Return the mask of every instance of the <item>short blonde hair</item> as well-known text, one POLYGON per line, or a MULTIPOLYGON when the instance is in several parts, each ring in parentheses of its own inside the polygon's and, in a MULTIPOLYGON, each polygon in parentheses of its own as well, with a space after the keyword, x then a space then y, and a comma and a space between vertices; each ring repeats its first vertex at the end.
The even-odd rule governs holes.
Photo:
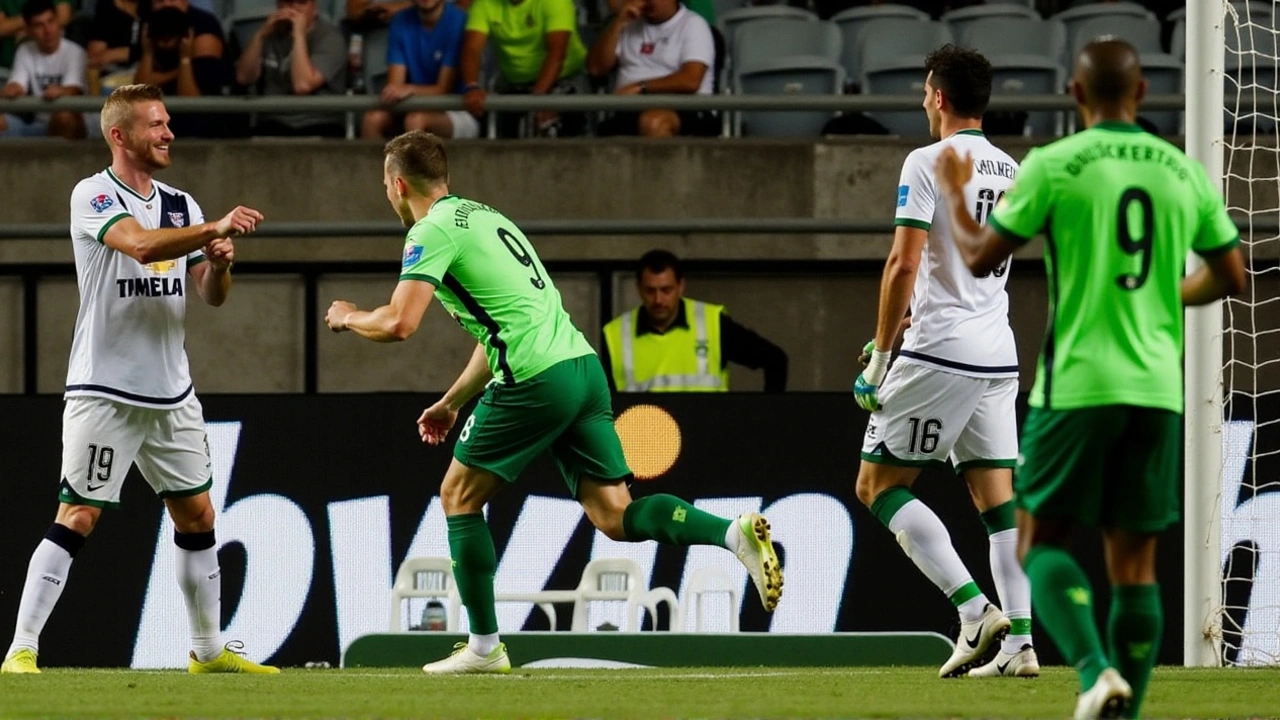
POLYGON ((100 122, 103 137, 110 143, 110 129, 116 127, 129 129, 133 123, 135 105, 144 102, 163 101, 164 96, 160 87, 148 84, 132 84, 119 87, 110 94, 105 102, 101 111, 100 122))

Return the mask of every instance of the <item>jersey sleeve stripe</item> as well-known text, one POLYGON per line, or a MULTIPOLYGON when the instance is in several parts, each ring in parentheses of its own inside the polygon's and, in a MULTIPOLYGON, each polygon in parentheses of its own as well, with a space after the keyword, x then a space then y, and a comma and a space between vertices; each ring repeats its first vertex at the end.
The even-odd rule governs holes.
POLYGON ((1005 239, 1019 245, 1026 245, 1032 238, 1023 236, 1002 225, 997 219, 993 213, 987 219, 989 226, 1005 239))
POLYGON ((1236 248, 1240 243, 1240 238, 1238 235, 1228 242, 1216 247, 1203 250, 1196 250, 1196 254, 1203 258, 1216 257, 1224 254, 1236 248))
POLYGON ((202 254, 188 260, 188 270, 193 267, 207 260, 207 257, 202 254))
POLYGON ((894 225, 900 227, 911 227, 927 231, 931 229, 931 224, 930 222, 909 218, 895 218, 894 225))
POLYGON ((98 243, 102 244, 106 233, 112 226, 124 218, 131 217, 130 213, 124 212, 117 214, 103 224, 99 230, 96 239, 98 243))
POLYGON ((399 280, 402 281, 409 280, 427 282, 438 288, 442 285, 440 280, 430 275, 419 273, 405 273, 400 275, 399 280))

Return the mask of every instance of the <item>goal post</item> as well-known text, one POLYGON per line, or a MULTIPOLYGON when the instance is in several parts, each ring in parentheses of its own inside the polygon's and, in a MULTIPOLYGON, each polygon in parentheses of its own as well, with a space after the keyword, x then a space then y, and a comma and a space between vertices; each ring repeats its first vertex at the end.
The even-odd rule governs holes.
MULTIPOLYGON (((1217 302, 1186 310, 1185 349, 1185 444, 1183 657, 1185 666, 1215 666, 1221 663, 1220 634, 1222 596, 1221 517, 1223 462, 1223 303, 1217 302)), ((1222 186, 1223 165, 1225 21, 1225 0, 1188 0, 1186 17, 1185 104, 1185 153, 1205 166, 1211 180, 1222 186)), ((1199 260, 1193 255, 1188 263, 1188 272, 1199 266, 1199 260)))

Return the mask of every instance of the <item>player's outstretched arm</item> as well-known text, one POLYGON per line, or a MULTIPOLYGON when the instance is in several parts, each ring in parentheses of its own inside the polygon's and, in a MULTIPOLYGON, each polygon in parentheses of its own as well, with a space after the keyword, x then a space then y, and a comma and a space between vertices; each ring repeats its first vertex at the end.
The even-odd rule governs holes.
POLYGON ((264 216, 254 209, 238 206, 218 221, 201 223, 187 227, 146 230, 132 216, 125 216, 110 226, 102 237, 103 244, 128 255, 143 264, 180 258, 202 248, 213 240, 253 232, 264 216))
POLYGON ((467 365, 457 380, 439 401, 425 410, 418 421, 419 432, 423 442, 433 445, 443 442, 457 418, 458 411, 487 385, 493 376, 487 358, 483 344, 478 343, 467 365))
POLYGON ((1207 304, 1243 292, 1247 284, 1247 273, 1240 247, 1232 247, 1229 251, 1204 258, 1205 264, 1191 275, 1183 279, 1181 286, 1181 295, 1184 306, 1195 306, 1207 304))
POLYGON ((373 341, 386 343, 406 340, 416 331, 427 308, 434 296, 436 286, 423 280, 400 280, 389 304, 370 311, 361 311, 352 303, 340 300, 334 301, 326 314, 326 323, 333 332, 351 331, 373 341))
POLYGON ((206 261, 192 267, 189 272, 193 279, 200 297, 210 306, 219 307, 225 302, 230 291, 231 281, 230 270, 234 262, 234 245, 229 238, 220 238, 214 240, 203 248, 206 261))
POLYGON ((952 220, 953 237, 962 258, 975 276, 984 276, 996 270, 1019 246, 1003 237, 990 227, 982 227, 969 212, 964 196, 964 188, 972 176, 973 169, 971 154, 961 159, 952 147, 946 147, 938 158, 935 170, 941 193, 948 203, 952 220))

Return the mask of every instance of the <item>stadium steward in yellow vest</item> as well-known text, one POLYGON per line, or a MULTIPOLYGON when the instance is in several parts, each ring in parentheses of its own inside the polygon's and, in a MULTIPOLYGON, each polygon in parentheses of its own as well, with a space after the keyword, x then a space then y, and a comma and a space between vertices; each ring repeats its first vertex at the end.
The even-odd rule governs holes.
POLYGON ((789 357, 781 348, 732 320, 722 306, 684 298, 684 274, 678 257, 664 250, 652 250, 641 258, 635 275, 642 305, 615 318, 604 327, 601 357, 612 390, 627 392, 724 392, 729 390, 728 363, 732 362, 753 369, 764 369, 764 392, 785 391, 789 357))

